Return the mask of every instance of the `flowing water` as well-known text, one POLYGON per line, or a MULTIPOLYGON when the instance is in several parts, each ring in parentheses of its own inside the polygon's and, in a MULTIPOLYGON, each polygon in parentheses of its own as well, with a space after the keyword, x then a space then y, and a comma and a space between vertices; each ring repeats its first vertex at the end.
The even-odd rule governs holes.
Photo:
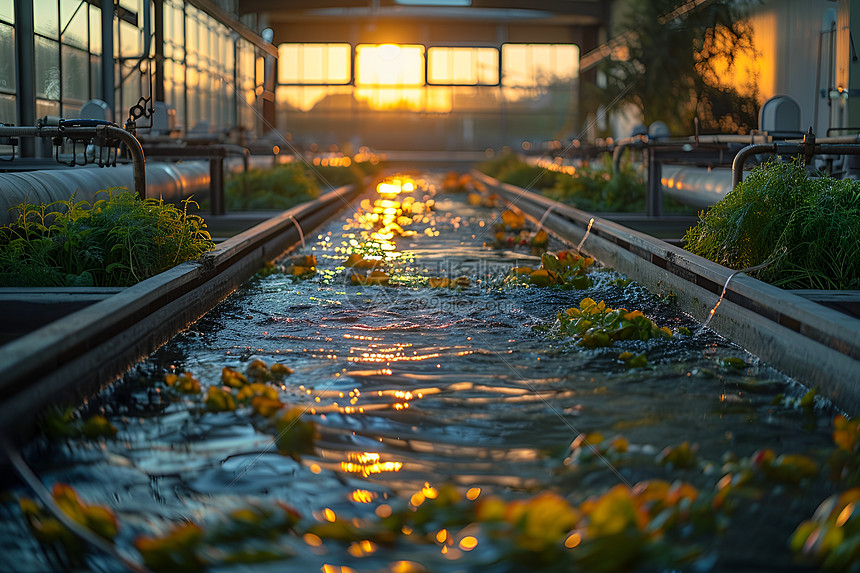
MULTIPOLYGON (((540 492, 553 491, 575 507, 614 488, 648 480, 687 481, 705 497, 714 495, 727 458, 749 456, 759 448, 810 455, 821 463, 832 446, 829 406, 798 407, 804 389, 710 331, 695 337, 676 333, 698 326, 666 297, 653 296, 609 269, 592 269, 593 286, 584 290, 531 287, 504 281, 510 267, 541 264, 539 257, 524 245, 493 246, 500 207, 473 206, 463 194, 435 194, 441 177, 426 173, 411 194, 416 205, 411 222, 401 219, 405 237, 373 223, 373 196, 308 237, 306 248, 293 254, 316 255, 318 273, 302 280, 281 272, 257 277, 82 408, 84 417, 101 411, 119 431, 113 439, 34 440, 23 453, 45 484, 70 483, 86 502, 111 507, 121 524, 115 546, 135 560, 134 538, 164 534, 178 523, 193 522, 209 529, 235 509, 284 502, 303 516, 294 529, 274 535, 235 533, 223 548, 280 552, 292 555, 251 567, 267 571, 477 571, 569 570, 579 537, 537 546, 510 532, 515 526, 477 520, 464 507, 498 495, 510 513, 512 499, 533 500, 540 492), (220 386, 224 366, 242 372, 256 359, 286 364, 295 371, 277 386, 280 401, 300 407, 319 433, 312 450, 292 457, 277 449, 272 428, 246 405, 230 412, 210 412, 203 406, 207 386, 220 386), (586 297, 617 307, 639 310, 676 334, 673 338, 620 342, 605 348, 585 348, 557 335, 556 315, 586 297), (391 285, 353 285, 343 264, 351 252, 385 261, 391 285), (628 451, 589 456, 588 448, 570 449, 582 432, 598 445, 594 432, 627 438, 628 451), (658 453, 686 441, 699 447, 692 467, 656 463, 658 453), (203 396, 179 394, 164 384, 165 374, 188 371, 203 383, 203 396), (469 276, 469 285, 456 289, 427 287, 428 278, 469 276), (647 367, 632 368, 618 357, 623 351, 647 355, 647 367), (456 491, 461 500, 447 507, 439 499, 456 491)), ((797 567, 786 544, 792 532, 835 487, 822 477, 795 485, 768 485, 737 502, 733 514, 718 512, 718 525, 702 534, 681 527, 632 562, 642 569, 784 570, 797 567), (676 558, 678 548, 691 551, 688 557, 676 558)), ((76 562, 34 541, 15 499, 29 492, 14 485, 2 503, 0 558, 6 571, 120 569, 113 559, 93 553, 76 562)), ((248 565, 229 565, 217 546, 207 554, 213 570, 250 570, 248 565)), ((641 540, 609 536, 611 544, 642 544, 641 540)), ((599 569, 614 570, 612 561, 601 558, 599 569)), ((581 561, 582 570, 594 570, 594 562, 581 561)), ((550 242, 555 251, 574 246, 550 242)))

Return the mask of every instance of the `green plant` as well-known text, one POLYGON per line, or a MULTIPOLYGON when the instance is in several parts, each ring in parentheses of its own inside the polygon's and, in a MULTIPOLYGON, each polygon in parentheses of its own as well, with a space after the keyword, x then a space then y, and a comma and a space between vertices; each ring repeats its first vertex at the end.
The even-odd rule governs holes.
POLYGON ((523 163, 519 156, 508 149, 490 159, 477 165, 477 169, 497 179, 501 179, 502 173, 511 168, 523 163))
POLYGON ((753 170, 748 177, 722 200, 701 215, 699 223, 687 232, 684 239, 687 250, 723 265, 737 269, 755 266, 773 258, 773 262, 756 274, 759 279, 784 288, 841 289, 860 288, 860 202, 860 183, 828 177, 809 177, 802 162, 772 160, 753 170))
POLYGON ((580 345, 591 348, 609 346, 617 341, 628 340, 639 340, 646 341, 652 338, 672 338, 672 334, 668 327, 659 327, 639 310, 629 311, 623 308, 616 309, 608 308, 603 301, 596 303, 590 298, 583 298, 578 308, 573 307, 558 313, 558 317, 561 333, 577 339, 580 345))
POLYGON ((0 229, 0 286, 127 286, 164 271, 182 262, 196 259, 214 247, 202 218, 188 213, 188 206, 197 206, 193 200, 184 200, 181 209, 160 199, 139 199, 130 192, 113 189, 103 192, 108 196, 93 202, 68 200, 46 205, 20 204, 17 221, 0 229))
POLYGON ((546 196, 561 202, 572 204, 581 209, 589 211, 619 212, 630 211, 643 211, 645 207, 645 186, 641 170, 631 163, 627 162, 623 163, 621 172, 613 174, 612 156, 607 152, 601 159, 577 169, 573 175, 560 175, 557 179, 555 186, 545 192, 546 196))
POLYGON ((286 209, 300 203, 317 197, 320 192, 319 182, 302 163, 287 163, 267 169, 255 169, 235 175, 225 183, 225 202, 227 210, 286 209))
POLYGON ((608 153, 595 162, 578 167, 572 175, 566 173, 553 171, 539 166, 531 166, 520 159, 516 154, 508 153, 480 165, 479 169, 500 180, 513 185, 536 190, 554 200, 572 205, 587 211, 643 211, 645 206, 645 187, 641 170, 631 163, 625 162, 620 173, 613 174, 612 156, 608 153))

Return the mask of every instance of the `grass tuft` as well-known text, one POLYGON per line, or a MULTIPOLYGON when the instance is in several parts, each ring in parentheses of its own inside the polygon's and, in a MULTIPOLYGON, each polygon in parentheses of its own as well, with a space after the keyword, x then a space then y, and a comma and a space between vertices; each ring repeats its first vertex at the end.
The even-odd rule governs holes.
POLYGON ((774 256, 774 262, 757 273, 757 278, 783 288, 839 290, 860 288, 860 182, 829 177, 809 177, 802 162, 772 160, 753 170, 744 181, 706 212, 701 213, 699 223, 687 232, 684 239, 687 250, 730 268, 739 269, 754 266, 774 256))
POLYGON ((118 287, 129 286, 166 270, 182 262, 198 259, 202 254, 214 247, 203 219, 188 212, 189 206, 197 206, 193 200, 184 200, 181 209, 160 199, 141 199, 126 190, 112 189, 101 192, 107 196, 94 202, 68 200, 46 205, 17 205, 18 217, 14 223, 0 228, 0 286, 17 286, 22 287, 103 286, 118 287))

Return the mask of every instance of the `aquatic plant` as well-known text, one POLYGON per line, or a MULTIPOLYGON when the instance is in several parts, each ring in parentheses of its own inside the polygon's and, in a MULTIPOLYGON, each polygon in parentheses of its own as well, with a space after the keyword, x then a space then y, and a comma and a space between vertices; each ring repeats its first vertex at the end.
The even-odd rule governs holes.
POLYGON ((187 212, 194 201, 184 200, 180 209, 159 199, 141 199, 127 191, 112 189, 102 192, 107 196, 94 202, 68 200, 45 205, 22 204, 17 207, 18 217, 15 222, 0 228, 0 286, 129 286, 186 261, 198 259, 202 254, 214 247, 203 219, 187 212), (59 212, 49 212, 49 207, 60 206, 59 212))
POLYGON ((344 264, 344 266, 348 268, 371 269, 381 265, 381 261, 376 259, 367 259, 358 253, 351 253, 348 257, 344 264))
POLYGON ((355 285, 367 285, 388 286, 390 277, 385 271, 374 270, 367 275, 356 273, 350 275, 351 282, 355 285))
POLYGON ((263 418, 255 421, 255 426, 274 435, 276 445, 281 453, 298 460, 301 454, 312 452, 317 435, 316 424, 303 416, 305 409, 282 402, 277 388, 269 383, 280 382, 293 373, 292 368, 280 362, 268 365, 265 361, 258 359, 249 362, 244 374, 231 367, 223 367, 217 384, 205 385, 205 397, 201 396, 204 392, 204 384, 190 372, 180 374, 170 373, 165 375, 164 382, 179 394, 187 396, 192 400, 201 400, 206 410, 213 412, 235 412, 242 406, 263 418))
POLYGON ((199 380, 193 376, 190 372, 185 372, 179 375, 172 373, 166 374, 164 380, 167 385, 175 389, 180 393, 185 394, 197 394, 201 392, 201 386, 199 380))
POLYGON ((445 175, 442 185, 442 189, 447 193, 471 193, 478 192, 479 194, 485 190, 484 186, 480 181, 476 181, 469 173, 459 173, 455 171, 448 171, 445 175))
POLYGON ((842 481, 849 485, 855 486, 860 484, 860 420, 855 419, 851 420, 839 414, 833 421, 833 440, 836 447, 828 462, 831 472, 832 479, 842 481))
POLYGON ((823 571, 854 571, 860 559, 860 488, 854 488, 826 498, 815 512, 812 518, 801 523, 795 531, 790 541, 790 548, 805 559, 820 566, 823 571))
POLYGON ((751 267, 772 259, 771 263, 756 273, 757 278, 783 288, 814 289, 860 289, 860 190, 860 183, 828 177, 809 177, 800 160, 785 162, 773 159, 757 167, 733 190, 722 200, 700 215, 700 222, 688 231, 684 237, 685 249, 730 268, 738 269, 751 267))
POLYGON ((441 278, 437 277, 432 277, 428 278, 428 286, 432 288, 445 288, 458 289, 470 287, 470 281, 468 277, 464 276, 462 276, 452 279, 445 277, 441 278))
POLYGON ((216 386, 210 386, 207 391, 207 395, 205 403, 207 409, 214 412, 233 411, 236 409, 236 400, 230 392, 216 386))
POLYGON ((53 406, 40 413, 38 421, 40 429, 51 439, 63 439, 84 437, 91 440, 102 438, 110 438, 116 435, 117 429, 102 414, 97 414, 90 417, 85 421, 81 419, 75 409, 71 407, 65 407, 53 406))
POLYGON ((603 301, 597 303, 590 298, 584 298, 580 303, 579 308, 574 307, 558 313, 561 332, 578 340, 578 344, 587 347, 611 346, 615 341, 628 340, 648 340, 652 338, 672 338, 672 331, 667 327, 659 327, 639 310, 629 311, 623 308, 616 309, 608 308, 603 301))
MULTIPOLYGON (((614 169, 612 155, 608 152, 595 160, 559 172, 555 166, 530 165, 515 154, 509 153, 477 166, 479 170, 501 181, 537 192, 551 199, 589 212, 630 212, 645 211, 646 189, 642 164, 629 161, 622 161, 620 170, 617 174, 614 169)), ((681 204, 668 195, 663 195, 663 211, 675 213, 693 213, 692 208, 681 204)))
POLYGON ((523 282, 539 287, 556 286, 566 288, 584 289, 592 286, 592 279, 586 274, 587 270, 594 263, 594 259, 571 253, 567 251, 562 251, 557 254, 545 251, 541 256, 541 267, 537 269, 526 266, 522 266, 511 269, 506 281, 523 282))
POLYGON ((145 565, 154 571, 198 571, 214 566, 241 563, 260 563, 290 558, 294 552, 277 542, 278 538, 291 533, 301 517, 297 511, 278 501, 268 504, 250 504, 222 515, 208 524, 200 525, 189 522, 177 524, 161 535, 139 536, 133 544, 143 558, 145 565))
MULTIPOLYGON (((119 531, 119 524, 113 511, 102 505, 83 503, 74 487, 58 482, 53 485, 52 496, 55 503, 70 519, 108 541, 113 541, 119 531)), ((20 507, 30 529, 36 539, 43 544, 54 547, 62 547, 68 557, 75 559, 84 553, 84 547, 76 536, 53 515, 32 499, 21 496, 19 500, 20 507)))

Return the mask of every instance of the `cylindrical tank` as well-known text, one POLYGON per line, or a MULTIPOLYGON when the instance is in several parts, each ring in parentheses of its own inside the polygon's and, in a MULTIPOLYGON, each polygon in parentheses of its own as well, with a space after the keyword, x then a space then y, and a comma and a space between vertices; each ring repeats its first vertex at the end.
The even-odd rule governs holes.
POLYGON ((661 179, 663 187, 662 191, 682 203, 699 208, 706 208, 712 206, 724 197, 732 188, 732 170, 725 168, 709 168, 669 165, 662 166, 661 179))
MULTIPOLYGON (((29 204, 45 204, 68 200, 74 195, 76 201, 85 200, 93 202, 98 191, 120 186, 132 191, 135 186, 131 164, 106 168, 91 168, 81 167, 68 169, 7 173, 0 173, 0 225, 4 225, 17 218, 14 207, 25 202, 29 204)), ((210 188, 210 169, 207 161, 189 161, 180 163, 146 162, 147 197, 160 197, 169 202, 177 202, 192 195, 198 200, 208 196, 210 188)))

